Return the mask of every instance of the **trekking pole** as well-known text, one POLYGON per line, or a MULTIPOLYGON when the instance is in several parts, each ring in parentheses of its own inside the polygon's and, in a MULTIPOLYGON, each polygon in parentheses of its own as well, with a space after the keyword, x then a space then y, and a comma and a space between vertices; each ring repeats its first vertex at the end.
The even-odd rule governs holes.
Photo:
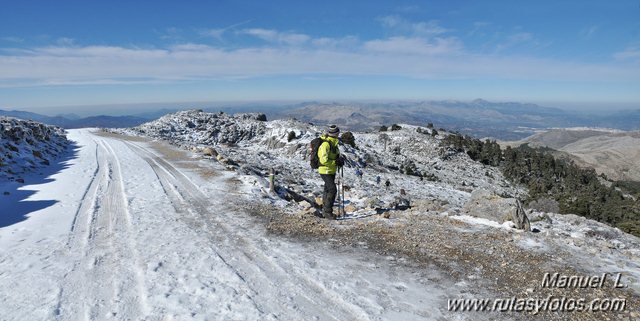
POLYGON ((343 167, 340 168, 341 174, 341 189, 342 211, 342 215, 343 217, 346 215, 345 210, 345 205, 344 207, 345 202, 344 195, 344 176, 343 167))

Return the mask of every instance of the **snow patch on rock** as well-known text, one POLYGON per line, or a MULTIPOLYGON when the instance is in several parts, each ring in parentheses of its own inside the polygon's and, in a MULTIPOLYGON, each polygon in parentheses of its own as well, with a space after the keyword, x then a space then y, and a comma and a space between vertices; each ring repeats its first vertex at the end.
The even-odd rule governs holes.
POLYGON ((25 120, 9 117, 0 117, 0 181, 7 180, 21 180, 22 174, 50 165, 51 161, 67 149, 69 143, 63 129, 55 126, 46 125, 35 121, 25 120))

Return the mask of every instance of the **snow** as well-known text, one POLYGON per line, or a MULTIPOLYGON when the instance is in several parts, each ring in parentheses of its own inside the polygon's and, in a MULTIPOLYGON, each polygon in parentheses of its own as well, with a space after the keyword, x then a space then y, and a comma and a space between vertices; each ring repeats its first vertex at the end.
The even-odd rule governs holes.
MULTIPOLYGON (((528 251, 553 253, 556 248, 575 255, 559 259, 579 268, 585 273, 599 273, 603 270, 625 268, 636 285, 634 289, 640 294, 640 270, 637 263, 640 258, 640 243, 637 238, 605 225, 581 217, 577 223, 573 215, 550 214, 554 222, 541 221, 532 223, 532 228, 541 233, 524 233, 513 228, 512 222, 500 223, 457 214, 462 206, 470 199, 471 191, 480 189, 496 194, 524 198, 527 190, 512 184, 504 178, 499 169, 474 162, 465 153, 450 153, 440 148, 440 140, 449 133, 441 130, 436 137, 431 137, 429 128, 422 128, 422 133, 417 132, 417 126, 400 124, 403 129, 397 131, 354 133, 357 149, 341 146, 341 153, 349 159, 344 171, 345 184, 351 188, 345 192, 346 199, 356 208, 349 218, 367 218, 373 211, 366 206, 372 202, 386 209, 403 188, 412 202, 418 205, 413 211, 420 210, 420 202, 433 202, 440 205, 440 214, 467 223, 461 230, 481 231, 488 229, 497 229, 511 234, 519 240, 518 245, 528 251), (435 177, 434 181, 403 174, 398 168, 412 163, 418 171, 435 177), (388 178, 391 182, 390 189, 375 183, 376 176, 380 176, 382 184, 388 178), (356 167, 364 171, 362 181, 355 176, 356 167), (581 227, 595 227, 597 232, 580 231, 581 227), (385 146, 380 134, 385 134, 389 138, 385 146), (607 238, 598 237, 599 232, 607 238)), ((251 193, 260 193, 265 189, 267 169, 275 167, 277 184, 311 199, 317 196, 322 189, 316 173, 308 167, 308 143, 324 129, 291 119, 258 122, 250 116, 238 115, 217 115, 213 122, 210 114, 197 111, 186 111, 168 115, 158 121, 151 122, 137 128, 121 130, 125 133, 155 137, 196 152, 205 147, 214 147, 225 158, 234 160, 239 165, 229 167, 235 170, 239 179, 253 187, 251 193), (287 134, 293 130, 298 138, 287 141, 287 134), (191 127, 183 125, 195 120, 201 127, 191 127), (226 137, 226 143, 220 143, 217 137, 226 137)), ((269 201, 296 215, 302 210, 298 204, 270 196, 269 201)), ((432 211, 428 205, 423 212, 432 211)))
MULTIPOLYGON (((434 270, 413 270, 396 263, 396 259, 369 257, 352 249, 332 250, 325 244, 295 243, 268 236, 263 228, 234 205, 227 192, 238 194, 252 193, 255 186, 241 184, 238 188, 228 185, 234 174, 216 163, 196 160, 180 165, 170 162, 146 142, 126 141, 93 134, 91 130, 71 130, 68 137, 78 145, 75 155, 54 173, 44 177, 34 172, 18 190, 35 192, 24 199, 2 198, 3 212, 18 211, 32 202, 51 201, 26 215, 26 220, 0 227, 0 314, 3 320, 209 320, 372 320, 415 320, 444 318, 447 298, 467 288, 457 288, 453 294, 448 279, 434 270), (197 175, 193 163, 218 174, 206 179, 197 175)), ((0 190, 17 183, 0 183, 0 190)))
POLYGON ((66 150, 69 143, 64 135, 63 130, 58 127, 45 125, 41 123, 2 116, 0 119, 0 181, 21 179, 22 174, 43 168, 49 165, 52 160, 61 154, 66 150))
MULTIPOLYGON (((469 189, 482 188, 500 194, 520 195, 523 190, 510 184, 497 169, 473 161, 465 154, 450 155, 446 160, 440 154, 440 140, 446 132, 432 138, 429 128, 422 128, 423 133, 416 132, 418 127, 402 124, 402 130, 384 132, 389 138, 386 148, 378 133, 356 133, 355 137, 357 148, 342 146, 342 152, 348 159, 344 172, 344 180, 351 189, 346 196, 358 210, 364 210, 369 202, 375 199, 383 206, 392 202, 403 188, 410 199, 429 199, 442 200, 460 208, 470 197, 469 189), (397 169, 412 163, 417 171, 433 176, 432 180, 406 175, 397 169), (388 178, 392 185, 388 190, 374 181, 379 175, 383 184, 388 178), (364 174, 361 180, 354 173, 359 167, 364 174)), ((310 199, 316 197, 321 189, 319 181, 314 179, 318 174, 308 166, 308 143, 323 132, 323 128, 290 119, 267 121, 257 121, 255 115, 240 114, 236 115, 206 113, 198 110, 191 110, 174 113, 132 129, 124 129, 119 132, 131 135, 140 135, 167 140, 179 146, 194 150, 201 150, 205 147, 213 147, 225 158, 239 164, 240 171, 263 181, 269 168, 275 168, 278 172, 279 185, 284 186, 310 199), (286 138, 292 130, 297 138, 290 141, 286 138), (250 174, 245 168, 253 169, 250 174)), ((277 202, 285 206, 286 202, 277 202)))
POLYGON ((517 231, 521 232, 523 231, 515 229, 515 224, 510 221, 506 221, 502 224, 485 218, 475 217, 467 215, 456 215, 454 216, 449 216, 453 219, 465 222, 471 225, 482 225, 491 227, 496 228, 501 228, 509 230, 517 231))
MULTIPOLYGON (((409 267, 400 257, 371 255, 354 247, 336 249, 319 242, 294 242, 268 234, 263 225, 245 211, 242 204, 263 199, 296 214, 300 205, 266 193, 266 170, 276 167, 278 184, 310 197, 320 190, 319 180, 306 162, 307 143, 322 129, 289 119, 265 122, 246 116, 210 115, 195 110, 171 115, 125 132, 165 139, 194 153, 147 139, 115 136, 88 129, 67 132, 76 147, 56 155, 51 165, 23 175, 25 184, 9 180, 0 181, 0 192, 9 191, 9 195, 1 195, 0 256, 0 314, 2 320, 383 320, 478 319, 474 314, 452 314, 446 311, 446 299, 484 294, 471 280, 482 277, 480 271, 472 273, 467 281, 454 280, 436 268, 418 269, 409 267), (214 146, 224 159, 236 161, 237 166, 196 155, 205 146, 214 146), (298 138, 288 142, 288 132, 294 131, 298 138)), ((402 125, 404 130, 387 132, 391 142, 385 150, 378 133, 358 133, 355 140, 360 149, 345 147, 343 152, 353 161, 343 175, 351 190, 345 192, 348 200, 357 207, 353 217, 365 217, 374 211, 364 207, 373 200, 384 207, 402 187, 416 204, 426 200, 435 205, 421 212, 420 206, 410 210, 427 219, 434 215, 464 222, 459 229, 478 233, 492 229, 505 233, 524 250, 552 254, 559 249, 571 256, 555 258, 588 274, 624 271, 633 290, 640 294, 640 240, 611 227, 573 215, 547 214, 550 219, 531 223, 538 233, 527 233, 513 229, 509 221, 502 224, 455 213, 470 197, 471 187, 516 195, 524 191, 506 182, 498 170, 473 162, 463 154, 442 156, 438 148, 439 138, 415 132, 415 128, 402 125), (436 175, 437 181, 421 181, 391 168, 412 161, 418 169, 436 175), (374 160, 368 163, 362 181, 354 177, 359 158, 374 160), (389 191, 375 183, 376 176, 393 181, 389 191), (391 149, 399 146, 404 152, 397 156, 391 149)), ((384 222, 393 225, 394 218, 384 222)))

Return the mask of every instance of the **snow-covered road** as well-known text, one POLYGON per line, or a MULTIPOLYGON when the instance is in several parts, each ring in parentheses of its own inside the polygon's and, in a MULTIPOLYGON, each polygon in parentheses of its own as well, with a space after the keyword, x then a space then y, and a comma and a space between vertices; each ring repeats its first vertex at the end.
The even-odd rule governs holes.
POLYGON ((182 152, 143 141, 95 134, 88 130, 72 130, 68 136, 78 144, 75 156, 57 173, 45 180, 36 174, 18 189, 13 183, 0 183, 0 189, 37 192, 28 198, 18 199, 11 195, 0 198, 1 212, 19 211, 22 207, 40 203, 26 220, 0 228, 0 319, 7 320, 428 320, 453 318, 446 311, 446 300, 461 292, 448 279, 431 270, 411 269, 391 258, 385 258, 351 249, 336 252, 324 244, 296 243, 267 235, 264 228, 238 206, 249 191, 218 165, 185 157, 169 157, 182 152))

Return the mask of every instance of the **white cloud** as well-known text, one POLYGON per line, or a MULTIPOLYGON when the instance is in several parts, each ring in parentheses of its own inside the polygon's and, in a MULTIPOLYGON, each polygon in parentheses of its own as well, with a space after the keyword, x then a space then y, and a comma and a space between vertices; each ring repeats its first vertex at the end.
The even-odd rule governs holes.
POLYGON ((182 34, 182 30, 178 28, 174 27, 170 27, 158 33, 160 33, 159 37, 162 39, 167 40, 178 41, 182 39, 181 32, 182 34))
POLYGON ((64 37, 57 39, 56 43, 60 46, 70 46, 74 44, 74 39, 65 37, 64 37))
POLYGON ((222 39, 222 35, 224 34, 227 29, 223 28, 220 28, 216 29, 212 29, 200 30, 199 33, 201 36, 214 38, 219 40, 222 39))
POLYGON ((485 29, 493 24, 489 23, 491 22, 481 21, 477 21, 473 23, 473 28, 466 34, 469 36, 474 36, 478 35, 482 36, 486 33, 485 29))
POLYGON ((352 36, 345 36, 347 37, 337 38, 324 37, 313 39, 311 42, 314 46, 324 48, 353 48, 358 45, 359 41, 358 37, 352 36))
POLYGON ((253 20, 246 20, 241 22, 229 25, 223 28, 203 29, 198 32, 201 36, 214 38, 218 40, 222 40, 222 37, 227 31, 235 29, 240 26, 251 22, 253 20))
POLYGON ((388 15, 390 16, 385 16, 378 18, 378 21, 385 27, 390 28, 394 28, 400 25, 406 21, 399 16, 395 15, 388 15))
POLYGON ((395 30, 401 33, 410 33, 417 36, 432 36, 442 34, 453 31, 441 26, 438 21, 432 20, 425 22, 412 22, 398 15, 387 15, 389 16, 384 16, 377 19, 384 27, 395 30))
POLYGON ((589 27, 582 30, 581 34, 585 39, 589 39, 598 31, 599 27, 598 25, 593 25, 589 27))
POLYGON ((433 41, 427 41, 426 39, 414 37, 413 38, 401 37, 392 37, 388 39, 368 41, 364 43, 364 48, 368 50, 381 52, 426 55, 432 55, 451 54, 459 52, 462 47, 461 43, 455 38, 437 38, 433 41))
POLYGON ((307 35, 298 33, 285 32, 281 32, 271 29, 251 28, 253 29, 244 29, 240 31, 240 33, 253 36, 266 41, 271 42, 280 43, 290 45, 299 45, 303 44, 307 42, 312 38, 307 35))
MULTIPOLYGON (((584 64, 562 61, 491 55, 472 54, 465 52, 463 43, 455 37, 396 36, 387 38, 362 41, 353 36, 338 38, 325 37, 313 39, 307 35, 266 29, 244 29, 237 32, 266 40, 269 45, 230 50, 199 43, 184 43, 161 48, 147 48, 112 46, 96 46, 58 45, 28 49, 3 49, 0 53, 0 87, 12 87, 62 85, 172 82, 207 79, 234 79, 250 77, 292 75, 302 76, 389 75, 408 77, 438 79, 514 79, 567 81, 640 81, 640 72, 637 65, 609 64, 584 64)), ((640 59, 640 49, 630 48, 615 55, 618 60, 640 59)), ((532 41, 533 35, 523 32, 512 35, 509 40, 515 43, 532 41)))
POLYGON ((415 23, 411 26, 416 34, 425 35, 437 35, 445 33, 452 31, 441 26, 440 26, 438 22, 434 20, 431 21, 415 23))
POLYGON ((524 32, 517 32, 519 33, 512 34, 507 37, 505 42, 501 43, 496 46, 496 51, 499 52, 519 45, 528 44, 532 44, 536 45, 538 43, 534 40, 534 36, 532 33, 524 32))
POLYGON ((614 58, 618 60, 636 60, 640 61, 640 48, 636 47, 631 47, 624 50, 625 51, 618 52, 614 54, 614 58))

